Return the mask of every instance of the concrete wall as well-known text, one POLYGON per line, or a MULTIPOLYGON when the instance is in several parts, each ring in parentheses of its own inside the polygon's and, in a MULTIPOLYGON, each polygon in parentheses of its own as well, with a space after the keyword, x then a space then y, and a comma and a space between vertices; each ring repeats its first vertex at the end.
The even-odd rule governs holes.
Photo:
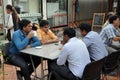
MULTIPOLYGON (((79 0, 80 12, 78 13, 76 13, 76 21, 82 20, 86 20, 94 18, 93 17, 93 13, 107 13, 108 9, 108 0, 79 0)), ((73 6, 72 1, 74 0, 68 0, 68 14, 70 14, 72 18, 73 15, 72 12, 72 4, 73 6)), ((69 18, 68 20, 70 20, 69 18)))

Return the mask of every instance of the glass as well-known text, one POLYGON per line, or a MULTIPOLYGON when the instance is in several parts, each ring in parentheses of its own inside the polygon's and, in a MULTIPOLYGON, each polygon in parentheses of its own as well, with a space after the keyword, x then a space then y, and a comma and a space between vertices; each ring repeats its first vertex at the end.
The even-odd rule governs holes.
POLYGON ((34 23, 38 23, 38 18, 41 18, 42 16, 42 0, 13 0, 13 6, 17 7, 19 14, 20 19, 27 19, 34 23))
MULTIPOLYGON (((47 19, 49 22, 51 27, 55 26, 55 22, 57 24, 61 23, 59 24, 62 24, 64 20, 68 20, 67 19, 65 16, 66 19, 63 19, 63 17, 60 17, 60 19, 57 18, 54 23, 54 19, 53 16, 58 15, 68 14, 67 13, 67 6, 68 2, 67 4, 68 0, 47 0, 47 18, 49 19, 47 19)), ((67 22, 68 21, 66 21, 66 22, 67 22)))
POLYGON ((15 7, 19 7, 20 9, 20 14, 23 13, 41 13, 41 0, 14 0, 13 3, 13 4, 15 7), (33 7, 33 5, 34 5, 34 6, 33 7))

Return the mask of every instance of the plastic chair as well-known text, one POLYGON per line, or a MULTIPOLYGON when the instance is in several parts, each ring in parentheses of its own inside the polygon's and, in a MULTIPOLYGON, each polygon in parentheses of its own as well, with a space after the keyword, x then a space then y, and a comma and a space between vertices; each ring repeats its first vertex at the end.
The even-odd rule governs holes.
MULTIPOLYGON (((120 50, 118 51, 112 52, 111 54, 107 56, 104 64, 103 71, 102 71, 105 76, 106 80, 107 78, 108 73, 109 74, 119 67, 119 60, 120 50)), ((118 71, 117 73, 118 75, 119 70, 116 71, 118 71)), ((117 77, 119 78, 119 76, 117 77)), ((118 79, 118 80, 119 80, 120 79, 118 79)))
MULTIPOLYGON (((3 69, 2 69, 4 73, 4 64, 6 64, 14 66, 9 60, 9 54, 10 42, 8 43, 6 43, 2 45, 2 49, 3 61, 3 69)), ((20 75, 19 70, 18 72, 17 69, 16 65, 15 67, 16 71, 17 71, 17 75, 18 80, 23 80, 21 74, 20 75)))
POLYGON ((100 80, 101 73, 105 59, 104 57, 103 59, 97 60, 99 61, 94 61, 86 65, 85 69, 84 70, 82 78, 79 80, 100 80))
MULTIPOLYGON (((94 61, 86 65, 85 69, 84 70, 82 78, 80 79, 76 77, 76 80, 100 80, 101 73, 105 59, 104 57, 103 59, 97 60, 99 61, 94 61)), ((50 80, 51 76, 54 72, 51 72, 49 78, 49 80, 50 80)), ((59 75, 59 77, 60 77, 60 76, 59 75)), ((64 80, 65 80, 65 79, 64 78, 64 80)))

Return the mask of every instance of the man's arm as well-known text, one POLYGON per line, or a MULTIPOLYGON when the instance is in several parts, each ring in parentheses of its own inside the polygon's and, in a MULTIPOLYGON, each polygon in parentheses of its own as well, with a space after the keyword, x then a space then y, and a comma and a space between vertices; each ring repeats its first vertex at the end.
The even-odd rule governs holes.
POLYGON ((51 39, 49 40, 41 40, 42 44, 47 44, 54 43, 60 41, 57 39, 51 39))
POLYGON ((21 40, 20 36, 18 35, 20 34, 14 33, 13 36, 13 40, 15 45, 19 51, 27 47, 27 46, 29 42, 29 38, 26 37, 26 38, 23 39, 25 40, 21 40))
POLYGON ((38 40, 38 39, 35 35, 32 39, 33 41, 34 42, 30 44, 30 47, 40 46, 41 44, 40 40, 38 40))
POLYGON ((120 37, 117 37, 115 34, 113 29, 109 29, 111 30, 106 31, 106 34, 108 38, 113 40, 114 41, 120 41, 120 37))
POLYGON ((66 62, 68 55, 68 49, 65 47, 64 46, 57 60, 57 64, 60 65, 64 65, 66 62))
POLYGON ((120 37, 113 37, 113 40, 116 41, 120 41, 120 37))
POLYGON ((46 44, 58 42, 59 41, 57 36, 56 36, 50 29, 48 33, 51 38, 52 39, 46 40, 41 40, 42 42, 42 44, 46 44))
POLYGON ((87 47, 91 45, 92 43, 90 39, 91 38, 85 37, 84 36, 83 41, 87 47))

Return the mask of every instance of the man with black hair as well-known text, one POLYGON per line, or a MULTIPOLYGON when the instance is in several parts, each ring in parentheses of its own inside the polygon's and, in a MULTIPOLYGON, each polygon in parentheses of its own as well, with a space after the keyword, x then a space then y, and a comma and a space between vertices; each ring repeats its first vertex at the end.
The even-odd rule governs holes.
POLYGON ((40 29, 37 30, 37 36, 39 39, 40 41, 41 39, 42 44, 46 44, 58 42, 58 38, 49 28, 49 22, 46 20, 41 20, 40 22, 39 20, 40 29))
MULTIPOLYGON (((55 73, 61 77, 67 80, 78 80, 75 78, 81 78, 85 67, 90 61, 90 59, 88 51, 86 45, 82 42, 83 41, 76 38, 76 33, 74 29, 72 28, 65 28, 63 34, 63 39, 65 43, 59 56, 57 60, 57 64, 51 64, 51 69, 53 72, 54 73, 55 73), (68 65, 67 67, 66 63, 67 61, 68 65)), ((55 80, 63 80, 57 77, 56 78, 55 80)), ((51 80, 53 80, 52 78, 51 80)))
POLYGON ((111 24, 107 25, 104 29, 103 28, 100 34, 101 37, 103 41, 106 46, 106 47, 108 50, 110 54, 112 52, 116 50, 108 46, 111 46, 113 41, 120 41, 120 38, 118 29, 120 25, 120 17, 116 15, 113 15, 115 16, 111 16, 109 19, 109 23, 111 24))
POLYGON ((113 12, 108 12, 106 16, 106 20, 107 19, 103 26, 101 27, 104 28, 109 24, 109 18, 114 15, 116 14, 113 12))
MULTIPOLYGON (((20 67, 21 71, 20 73, 23 75, 25 80, 31 80, 30 77, 31 73, 33 72, 33 68, 31 63, 30 56, 26 54, 19 52, 24 49, 33 47, 38 46, 42 45, 41 44, 37 37, 35 36, 34 35, 33 31, 31 31, 32 29, 32 23, 28 20, 24 19, 20 21, 19 24, 19 28, 21 29, 18 29, 18 30, 14 32, 11 43, 9 51, 10 55, 9 53, 10 62, 14 65, 20 67)), ((35 69, 40 63, 40 58, 36 56, 32 56, 32 58, 34 63, 35 69)))
POLYGON ((83 36, 83 41, 86 45, 87 47, 92 61, 96 61, 103 58, 108 55, 108 53, 103 42, 102 41, 101 37, 100 36, 97 32, 91 31, 91 25, 87 23, 83 23, 79 25, 81 35, 83 36))
POLYGON ((120 17, 116 15, 113 16, 112 15, 109 19, 109 23, 111 24, 107 25, 104 29, 103 28, 100 34, 101 37, 104 43, 105 44, 109 46, 112 44, 112 41, 120 41, 119 33, 117 29, 119 28, 120 24, 120 17))

